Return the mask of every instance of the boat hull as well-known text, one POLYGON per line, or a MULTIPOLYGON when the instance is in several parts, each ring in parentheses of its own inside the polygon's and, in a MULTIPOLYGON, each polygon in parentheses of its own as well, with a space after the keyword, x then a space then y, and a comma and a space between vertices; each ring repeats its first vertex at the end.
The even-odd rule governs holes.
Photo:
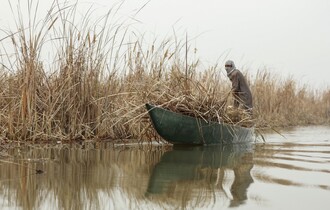
POLYGON ((208 122, 203 119, 199 118, 195 118, 190 116, 184 115, 161 108, 150 104, 145 104, 148 111, 153 125, 158 134, 164 139, 170 143, 175 144, 203 145, 218 144, 229 144, 247 142, 252 142, 254 139, 254 128, 246 128, 238 126, 223 123, 223 124, 216 122, 208 122))

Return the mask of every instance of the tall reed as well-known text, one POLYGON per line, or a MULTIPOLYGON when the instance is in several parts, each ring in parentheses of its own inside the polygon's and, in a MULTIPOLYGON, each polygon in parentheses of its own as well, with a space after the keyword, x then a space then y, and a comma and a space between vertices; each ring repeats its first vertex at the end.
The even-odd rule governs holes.
POLYGON ((254 102, 258 126, 263 127, 268 125, 275 126, 290 126, 299 125, 320 124, 329 122, 329 119, 326 114, 330 108, 326 98, 327 91, 322 92, 313 90, 312 88, 306 85, 300 85, 291 77, 284 79, 277 75, 271 74, 268 70, 263 71, 259 71, 254 81, 252 81, 252 90, 254 98, 254 102))
MULTIPOLYGON (((1 60, 3 64, 0 68, 0 98, 0 125, 2 141, 46 141, 53 140, 62 141, 96 139, 138 139, 148 141, 159 138, 151 126, 144 104, 148 102, 209 120, 229 121, 224 113, 227 106, 231 104, 230 81, 223 76, 222 69, 217 65, 206 68, 199 66, 200 60, 188 59, 192 53, 188 41, 181 41, 176 37, 150 43, 145 43, 143 35, 133 39, 128 35, 133 33, 125 22, 115 18, 120 5, 112 9, 104 16, 92 22, 93 10, 89 11, 83 18, 77 18, 76 5, 65 5, 60 7, 55 0, 45 18, 39 21, 33 15, 39 7, 29 7, 30 21, 25 22, 23 17, 18 18, 16 30, 7 34, 8 38, 2 41, 12 40, 10 46, 3 44, 1 60), (46 62, 44 55, 53 49, 51 56, 46 62), (9 55, 8 49, 14 49, 14 56, 9 55)), ((321 92, 312 91, 308 86, 298 86, 292 78, 284 79, 276 77, 267 71, 261 71, 253 78, 248 76, 254 98, 256 122, 258 126, 282 126, 304 124, 312 124, 329 122, 330 98, 329 90, 321 92)))

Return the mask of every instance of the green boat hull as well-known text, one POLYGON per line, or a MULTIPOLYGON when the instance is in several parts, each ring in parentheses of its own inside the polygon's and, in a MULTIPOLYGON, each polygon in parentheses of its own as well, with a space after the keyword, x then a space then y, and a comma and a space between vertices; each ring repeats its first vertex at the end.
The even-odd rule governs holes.
POLYGON ((230 144, 246 142, 252 142, 254 139, 254 128, 247 128, 228 124, 215 122, 208 122, 203 119, 180 114, 149 104, 146 104, 146 107, 149 113, 152 123, 154 127, 157 132, 162 138, 170 143, 175 144, 201 145, 222 144, 230 144))

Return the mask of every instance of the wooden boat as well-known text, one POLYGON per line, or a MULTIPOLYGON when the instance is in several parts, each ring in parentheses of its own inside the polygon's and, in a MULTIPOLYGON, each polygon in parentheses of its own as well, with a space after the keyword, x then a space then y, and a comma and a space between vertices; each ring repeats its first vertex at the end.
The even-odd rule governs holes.
POLYGON ((214 122, 210 121, 210 122, 200 118, 196 118, 189 116, 170 111, 160 107, 155 106, 150 104, 145 104, 148 111, 153 125, 158 134, 165 140, 173 144, 203 145, 218 144, 229 144, 247 142, 252 142, 255 136, 253 128, 247 128, 239 126, 223 123, 214 122))

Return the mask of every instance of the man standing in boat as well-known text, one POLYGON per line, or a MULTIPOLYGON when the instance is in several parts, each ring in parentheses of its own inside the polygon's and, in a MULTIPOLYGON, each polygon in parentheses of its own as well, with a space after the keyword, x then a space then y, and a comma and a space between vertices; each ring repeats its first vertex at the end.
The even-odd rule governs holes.
POLYGON ((234 62, 230 60, 227 60, 225 64, 225 69, 227 73, 227 75, 231 81, 232 83, 232 91, 234 99, 234 108, 239 108, 240 104, 241 105, 243 109, 248 111, 251 115, 253 106, 252 101, 252 95, 249 87, 246 80, 241 72, 237 69, 236 68, 234 62))

